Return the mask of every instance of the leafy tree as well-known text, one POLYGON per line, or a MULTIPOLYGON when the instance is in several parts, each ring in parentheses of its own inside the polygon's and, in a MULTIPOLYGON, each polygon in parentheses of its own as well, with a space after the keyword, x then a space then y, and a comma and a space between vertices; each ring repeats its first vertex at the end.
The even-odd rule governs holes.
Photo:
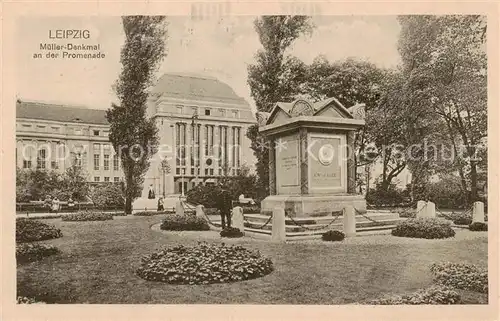
MULTIPOLYGON (((251 90, 251 95, 255 101, 257 110, 263 112, 269 112, 275 103, 281 101, 290 101, 302 92, 301 86, 305 81, 306 68, 304 64, 298 59, 286 54, 286 50, 303 34, 312 32, 312 24, 309 17, 305 16, 264 16, 257 18, 253 23, 263 48, 255 54, 256 63, 248 66, 248 84, 251 90)), ((265 144, 261 144, 262 138, 258 132, 258 128, 256 124, 247 130, 247 136, 252 142, 251 147, 257 159, 256 167, 260 192, 258 197, 262 198, 269 194, 268 151, 265 144)))
POLYGON ((130 214, 132 210, 132 201, 140 195, 144 181, 144 176, 148 169, 151 156, 156 152, 158 145, 158 131, 154 122, 146 117, 148 90, 153 83, 156 71, 166 54, 166 21, 164 16, 124 16, 122 20, 125 37, 125 42, 121 52, 122 70, 114 88, 121 104, 117 105, 113 104, 106 114, 107 119, 110 124, 109 138, 114 148, 118 153, 123 167, 125 183, 125 213, 130 214))
POLYGON ((123 191, 119 183, 105 183, 92 187, 90 194, 90 198, 95 205, 99 208, 105 209, 110 207, 117 208, 123 207, 124 203, 123 191))
POLYGON ((460 146, 465 146, 465 158, 457 157, 453 164, 458 170, 464 192, 467 184, 470 188, 472 201, 477 199, 478 166, 484 161, 479 157, 481 149, 486 149, 487 123, 487 86, 485 41, 486 27, 485 17, 479 16, 453 15, 455 16, 402 16, 398 18, 402 28, 399 43, 399 48, 407 81, 405 94, 412 103, 411 105, 427 106, 428 123, 436 122, 433 118, 440 120, 443 133, 440 137, 445 137, 455 150, 460 150, 460 146))

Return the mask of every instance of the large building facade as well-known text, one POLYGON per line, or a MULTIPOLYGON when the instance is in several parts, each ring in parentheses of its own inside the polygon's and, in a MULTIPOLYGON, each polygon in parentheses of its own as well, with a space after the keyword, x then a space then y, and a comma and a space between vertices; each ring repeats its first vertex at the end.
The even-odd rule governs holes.
POLYGON ((73 107, 54 104, 18 100, 16 104, 16 167, 23 168, 54 170, 62 172, 74 164, 82 167, 87 175, 87 179, 92 182, 118 182, 123 178, 123 173, 119 159, 108 139, 109 127, 105 117, 105 111, 73 106, 73 107))
MULTIPOLYGON (((149 171, 145 174, 143 197, 147 197, 148 191, 152 187, 158 195, 172 195, 181 194, 199 184, 213 184, 223 175, 235 175, 244 164, 252 168, 255 162, 246 133, 248 127, 255 123, 255 119, 248 103, 240 97, 226 84, 214 78, 185 74, 166 74, 159 78, 148 100, 147 116, 153 118, 159 131, 160 144, 157 153, 152 157, 149 171)), ((75 163, 85 169, 89 182, 117 182, 123 179, 123 173, 118 155, 109 141, 109 125, 105 117, 105 110, 17 100, 16 142, 16 165, 20 168, 34 168, 57 170, 62 172, 75 163)))
POLYGON ((153 156, 150 168, 145 178, 143 197, 146 197, 151 185, 158 195, 180 194, 199 184, 213 184, 223 175, 235 175, 244 164, 252 168, 256 162, 250 146, 250 141, 246 136, 247 128, 257 122, 247 101, 236 95, 232 88, 215 78, 186 74, 164 74, 158 81, 150 96, 148 104, 148 116, 154 119, 159 130, 160 144, 158 152, 153 156))

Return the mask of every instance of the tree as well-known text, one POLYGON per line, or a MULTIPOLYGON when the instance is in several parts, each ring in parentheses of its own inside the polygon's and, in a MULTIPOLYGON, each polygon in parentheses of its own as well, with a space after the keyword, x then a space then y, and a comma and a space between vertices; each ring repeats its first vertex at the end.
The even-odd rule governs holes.
MULTIPOLYGON (((306 70, 305 65, 298 59, 286 54, 286 51, 294 41, 303 34, 312 32, 312 25, 309 17, 303 16, 264 16, 257 18, 253 23, 263 48, 255 54, 256 63, 248 66, 248 84, 251 90, 251 95, 255 102, 258 111, 269 112, 275 103, 281 101, 289 101, 301 93, 301 86, 305 81, 304 77, 306 70)), ((247 136, 252 142, 251 147, 257 159, 256 167, 261 198, 268 195, 269 184, 268 161, 269 157, 267 148, 259 142, 263 139, 258 132, 258 128, 256 124, 247 130, 247 136)))
POLYGON ((438 118, 441 122, 444 136, 457 152, 464 146, 465 158, 456 155, 453 165, 457 167, 463 187, 470 190, 471 201, 477 200, 478 166, 483 160, 479 157, 481 150, 486 148, 487 124, 487 109, 486 36, 486 19, 482 16, 452 15, 454 16, 403 16, 398 18, 402 28, 399 43, 399 48, 407 79, 407 95, 416 103, 427 106, 428 118, 438 118))
POLYGON ((160 64, 166 55, 166 20, 164 16, 124 16, 122 20, 125 37, 125 43, 121 51, 121 57, 122 71, 115 85, 115 89, 120 105, 113 104, 106 114, 107 119, 110 124, 109 138, 114 148, 118 152, 124 172, 125 186, 125 213, 130 214, 132 210, 132 201, 140 195, 144 181, 144 176, 148 169, 150 157, 156 153, 159 141, 156 126, 153 120, 146 118, 148 90, 152 85, 155 78, 155 74, 160 64))

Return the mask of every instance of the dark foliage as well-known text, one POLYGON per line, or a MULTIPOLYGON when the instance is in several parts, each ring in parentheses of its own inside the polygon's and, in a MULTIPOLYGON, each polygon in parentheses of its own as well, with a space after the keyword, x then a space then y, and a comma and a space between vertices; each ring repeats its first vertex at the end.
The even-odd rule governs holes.
POLYGON ((472 264, 460 263, 445 262, 443 263, 434 263, 430 269, 434 277, 434 281, 440 284, 453 287, 459 289, 469 290, 482 293, 488 293, 488 274, 487 270, 478 267, 472 264))
POLYGON ((411 218, 399 223, 392 231, 392 235, 402 237, 418 238, 433 239, 439 239, 453 237, 455 236, 455 231, 451 227, 449 222, 440 219, 430 218, 411 218))
POLYGON ((52 225, 41 222, 37 220, 27 219, 22 218, 16 220, 16 241, 17 243, 37 241, 59 238, 63 236, 61 230, 52 225))
POLYGON ((191 215, 172 215, 164 219, 159 228, 163 230, 178 231, 205 231, 210 229, 208 223, 205 219, 191 215))
POLYGON ((427 289, 419 290, 411 294, 391 296, 384 298, 376 300, 371 301, 370 304, 377 305, 411 305, 434 304, 439 305, 460 304, 460 295, 456 291, 451 288, 443 286, 433 286, 427 289))
POLYGON ((112 220, 113 218, 113 214, 111 213, 107 213, 95 211, 84 211, 73 214, 64 215, 61 217, 63 221, 99 221, 112 220))
POLYGON ((243 232, 238 229, 238 228, 231 227, 227 227, 221 231, 220 234, 221 237, 233 238, 237 238, 242 237, 244 236, 243 232))
POLYGON ((60 250, 53 246, 36 243, 22 243, 16 245, 16 259, 18 264, 26 263, 40 260, 48 256, 54 255, 60 253, 60 250))
POLYGON ((164 282, 172 284, 199 284, 226 283, 258 278, 273 272, 273 265, 270 259, 262 257, 258 251, 252 251, 241 246, 228 246, 223 243, 217 244, 199 243, 198 245, 189 247, 181 245, 165 249, 159 252, 142 258, 141 264, 136 272, 138 276, 147 280, 164 282))
POLYGON ((344 240, 345 236, 346 235, 342 232, 337 230, 331 230, 322 234, 322 240, 325 241, 340 241, 344 240))
POLYGON ((474 231, 488 231, 488 225, 487 223, 479 222, 474 222, 469 225, 469 230, 474 231))

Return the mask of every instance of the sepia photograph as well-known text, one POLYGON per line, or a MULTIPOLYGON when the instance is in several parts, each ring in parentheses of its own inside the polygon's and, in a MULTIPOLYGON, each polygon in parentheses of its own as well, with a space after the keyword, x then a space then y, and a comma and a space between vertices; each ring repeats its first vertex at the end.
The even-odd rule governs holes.
POLYGON ((189 15, 164 15, 24 16, 16 18, 15 98, 5 107, 15 109, 15 159, 15 289, 17 306, 26 304, 313 305, 407 306, 412 305, 491 305, 492 280, 488 276, 488 195, 488 144, 488 16, 475 14, 326 15, 312 2, 302 14, 232 15, 232 3, 191 5, 189 15))

